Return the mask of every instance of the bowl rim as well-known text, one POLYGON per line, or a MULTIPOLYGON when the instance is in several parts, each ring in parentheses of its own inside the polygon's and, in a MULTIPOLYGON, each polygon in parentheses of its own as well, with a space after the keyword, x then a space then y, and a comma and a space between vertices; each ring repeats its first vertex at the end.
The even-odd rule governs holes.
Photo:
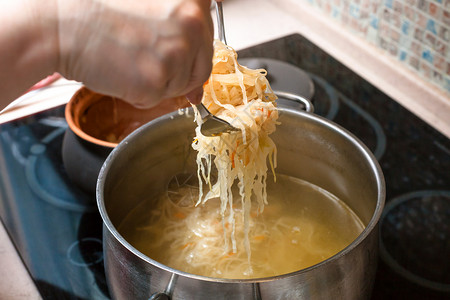
POLYGON ((82 87, 73 95, 66 105, 65 110, 65 118, 67 122, 70 129, 80 138, 86 142, 109 148, 114 148, 119 144, 105 141, 94 137, 88 134, 81 129, 77 124, 74 118, 73 111, 75 101, 84 94, 90 93, 94 94, 95 93, 85 87, 82 87))

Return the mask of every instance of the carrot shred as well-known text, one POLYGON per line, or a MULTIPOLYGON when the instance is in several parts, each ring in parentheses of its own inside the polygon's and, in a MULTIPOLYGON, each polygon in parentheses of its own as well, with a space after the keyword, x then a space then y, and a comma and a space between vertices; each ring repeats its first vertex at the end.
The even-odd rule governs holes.
POLYGON ((228 258, 234 255, 235 253, 231 251, 226 254, 224 254, 223 258, 228 258))
POLYGON ((236 151, 233 151, 231 155, 232 168, 234 169, 235 167, 235 157, 236 151))
POLYGON ((259 241, 264 240, 266 238, 265 235, 257 235, 253 237, 254 240, 259 241))
POLYGON ((182 219, 186 218, 186 215, 185 214, 181 212, 178 212, 174 214, 174 217, 178 219, 182 219))
POLYGON ((190 242, 188 243, 187 243, 180 247, 180 249, 184 249, 193 244, 194 243, 190 242))

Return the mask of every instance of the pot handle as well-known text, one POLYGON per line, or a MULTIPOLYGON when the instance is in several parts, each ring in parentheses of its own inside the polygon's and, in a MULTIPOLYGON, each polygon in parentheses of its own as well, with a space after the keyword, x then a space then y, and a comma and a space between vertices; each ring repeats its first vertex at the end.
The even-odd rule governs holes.
POLYGON ((153 293, 149 299, 150 300, 170 300, 170 296, 164 293, 155 293, 154 295, 153 293))
POLYGON ((274 91, 274 92, 277 97, 296 102, 301 104, 305 107, 305 111, 309 113, 313 113, 314 111, 314 107, 312 103, 307 99, 301 96, 289 92, 279 91, 274 91))
POLYGON ((175 287, 176 282, 178 277, 175 273, 172 273, 171 278, 170 276, 169 282, 164 292, 159 292, 152 294, 148 300, 171 300, 171 296, 175 287))

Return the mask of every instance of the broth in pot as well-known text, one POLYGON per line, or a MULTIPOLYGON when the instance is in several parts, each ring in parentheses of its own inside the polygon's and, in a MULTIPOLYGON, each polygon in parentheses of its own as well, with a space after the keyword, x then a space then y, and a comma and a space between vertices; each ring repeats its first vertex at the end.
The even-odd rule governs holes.
POLYGON ((198 199, 198 185, 196 175, 189 178, 178 177, 169 184, 167 193, 160 194, 155 202, 153 197, 137 206, 118 226, 118 230, 128 242, 145 255, 172 268, 193 274, 218 278, 243 279, 269 277, 290 273, 312 266, 336 254, 352 242, 364 230, 364 225, 354 212, 342 201, 330 193, 310 183, 296 178, 277 174, 276 183, 270 177, 267 182, 268 205, 265 206, 263 213, 258 213, 256 206, 251 209, 249 227, 250 250, 245 248, 243 214, 238 208, 235 217, 235 229, 230 231, 230 223, 222 220, 220 213, 220 200, 216 198, 196 207, 195 204, 198 199), (230 251, 225 244, 224 232, 236 235, 237 252, 230 251))

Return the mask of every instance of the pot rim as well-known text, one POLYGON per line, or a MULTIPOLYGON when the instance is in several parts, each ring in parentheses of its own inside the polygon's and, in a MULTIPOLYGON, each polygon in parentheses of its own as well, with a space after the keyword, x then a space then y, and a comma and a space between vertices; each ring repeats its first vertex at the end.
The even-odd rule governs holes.
POLYGON ((353 134, 341 126, 325 118, 315 114, 284 107, 278 107, 280 114, 286 112, 296 114, 308 119, 321 123, 322 125, 330 127, 356 146, 359 151, 364 154, 371 167, 374 172, 378 189, 378 194, 376 206, 372 217, 358 237, 342 250, 327 259, 309 267, 289 273, 269 277, 246 279, 233 279, 210 277, 184 272, 167 266, 145 255, 135 248, 120 234, 112 223, 107 213, 104 201, 104 192, 103 194, 104 180, 112 163, 119 154, 122 148, 126 147, 136 138, 154 124, 166 119, 171 119, 189 116, 193 116, 193 109, 189 108, 186 114, 180 115, 176 112, 169 113, 151 121, 137 129, 123 140, 111 153, 105 161, 100 171, 96 186, 97 205, 101 216, 103 220, 103 226, 126 248, 135 255, 144 261, 168 272, 193 279, 204 281, 220 283, 249 283, 247 284, 259 283, 277 280, 294 276, 317 269, 338 259, 343 256, 347 255, 350 251, 358 246, 376 227, 380 220, 383 209, 385 203, 386 191, 384 176, 377 160, 370 150, 353 134))

